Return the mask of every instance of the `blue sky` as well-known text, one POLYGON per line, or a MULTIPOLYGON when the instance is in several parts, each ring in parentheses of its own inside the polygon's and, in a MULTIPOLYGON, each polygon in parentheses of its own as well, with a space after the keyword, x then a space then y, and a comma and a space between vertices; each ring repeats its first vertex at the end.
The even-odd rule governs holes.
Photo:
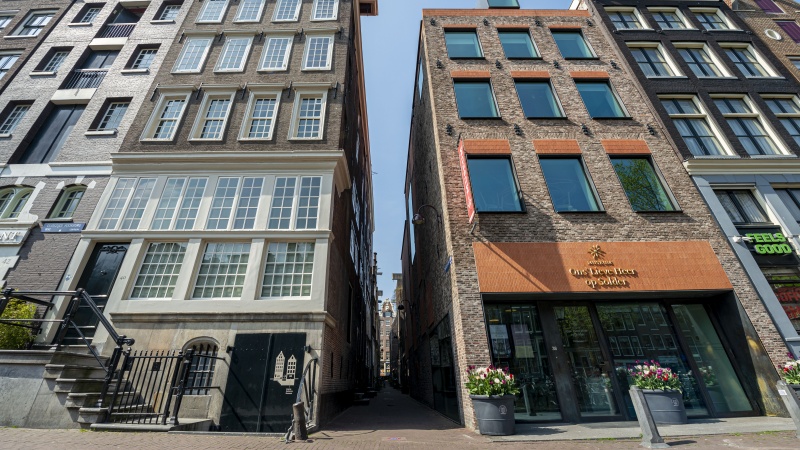
MULTIPOLYGON (((401 273, 400 253, 405 216, 404 181, 416 60, 416 54, 422 8, 475 8, 478 0, 379 0, 379 16, 362 18, 362 31, 373 172, 375 213, 374 251, 378 252, 378 265, 383 275, 378 278, 379 289, 383 290, 384 295, 380 300, 391 297, 394 289, 392 273, 401 273)), ((569 0, 520 0, 521 7, 528 9, 566 9, 569 5, 569 0)))

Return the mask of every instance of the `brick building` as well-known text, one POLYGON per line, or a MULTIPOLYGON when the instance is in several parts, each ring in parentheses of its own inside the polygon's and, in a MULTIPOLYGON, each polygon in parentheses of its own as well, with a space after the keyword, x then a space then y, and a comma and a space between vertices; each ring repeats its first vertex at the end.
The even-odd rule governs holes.
POLYGON ((395 310, 391 301, 387 299, 382 303, 379 321, 380 366, 380 377, 389 377, 391 374, 391 366, 392 356, 391 347, 393 326, 396 318, 395 310))
POLYGON ((658 360, 678 373, 684 388, 684 404, 690 417, 717 417, 782 413, 780 400, 772 387, 778 376, 774 366, 784 360, 787 348, 757 292, 681 162, 682 157, 637 78, 597 13, 586 10, 522 10, 514 2, 490 0, 475 10, 423 10, 406 182, 407 224, 403 247, 404 351, 409 353, 408 372, 412 396, 474 429, 474 413, 464 385, 463 372, 468 365, 509 367, 522 385, 515 407, 518 422, 558 421, 633 420, 625 370, 639 360, 658 360))
MULTIPOLYGON (((373 217, 370 152, 361 48, 360 17, 378 14, 376 0, 214 0, 173 2, 151 2, 141 21, 152 23, 150 14, 170 8, 177 23, 157 25, 173 30, 156 52, 159 67, 152 68, 146 84, 136 86, 136 104, 125 116, 122 150, 113 154, 108 185, 97 186, 97 207, 87 224, 59 287, 66 290, 85 286, 92 294, 108 294, 105 312, 119 333, 136 339, 135 350, 193 350, 202 356, 192 370, 198 373, 181 407, 188 417, 210 420, 223 431, 286 431, 304 369, 315 370, 316 394, 313 423, 321 424, 348 405, 354 391, 372 382, 372 323, 377 307, 372 247, 373 217), (98 287, 99 273, 107 282, 98 287)), ((108 333, 100 327, 93 344, 109 353, 108 333)), ((94 161, 93 146, 83 144, 84 160, 94 161)), ((153 30, 148 40, 135 48, 152 48, 153 30)), ((124 51, 117 60, 133 61, 124 51)))

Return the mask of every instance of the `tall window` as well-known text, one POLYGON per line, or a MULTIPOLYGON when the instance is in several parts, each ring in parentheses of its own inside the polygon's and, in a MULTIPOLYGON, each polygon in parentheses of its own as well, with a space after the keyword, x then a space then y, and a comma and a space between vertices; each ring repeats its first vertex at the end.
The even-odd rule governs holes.
POLYGON ((581 158, 540 158, 540 163, 556 212, 575 212, 600 211, 600 205, 582 162, 581 158))
POLYGON ((240 229, 253 229, 258 206, 263 186, 263 178, 249 177, 240 178, 236 177, 221 177, 218 181, 205 229, 211 230, 240 229))
POLYGON ((668 62, 660 45, 656 43, 649 44, 628 44, 632 54, 646 77, 668 77, 675 76, 675 72, 668 62))
POLYGON ((0 30, 2 30, 6 28, 10 23, 13 19, 13 16, 7 15, 3 15, 1 16, 0 17, 0 30))
POLYGON ((260 20, 265 4, 265 0, 241 0, 235 21, 240 22, 257 22, 260 20))
POLYGON ((275 118, 280 101, 280 92, 255 92, 251 91, 251 95, 248 105, 247 110, 240 134, 240 139, 246 139, 271 140, 273 135, 275 118))
POLYGON ((189 37, 186 41, 180 54, 173 68, 172 72, 179 73, 200 72, 204 60, 207 54, 213 38, 211 37, 189 37))
POLYGON ((737 68, 748 78, 759 77, 768 77, 773 76, 767 68, 763 65, 753 49, 749 45, 743 46, 723 46, 727 55, 734 63, 737 68))
POLYGON ((684 140, 691 153, 696 156, 721 155, 726 154, 714 131, 708 121, 706 113, 702 110, 695 97, 689 98, 662 98, 661 102, 684 140))
POLYGON ((337 17, 339 0, 315 0, 313 7, 312 20, 335 20, 337 17))
POLYGON ((627 114, 619 102, 608 81, 582 81, 574 80, 583 101, 589 113, 592 118, 624 118, 627 114))
POLYGON ((18 104, 13 106, 13 107, 5 118, 0 124, 0 135, 7 135, 11 134, 20 122, 23 119, 30 108, 31 104, 18 104))
POLYGON ((20 25, 16 28, 12 34, 18 36, 38 36, 43 29, 47 26, 54 16, 55 13, 51 11, 40 11, 42 12, 33 11, 28 15, 20 25))
POLYGON ((495 118, 499 117, 494 95, 490 81, 454 80, 454 87, 459 116, 462 118, 495 118))
POLYGON ((286 70, 288 66, 289 58, 293 41, 293 36, 271 36, 266 38, 262 57, 259 70, 267 70, 271 71, 286 70))
POLYGON ((614 9, 606 8, 607 13, 613 24, 617 30, 636 29, 640 29, 644 28, 642 22, 637 13, 635 8, 616 8, 614 9))
POLYGON ((794 188, 777 189, 774 189, 776 193, 781 199, 784 204, 789 210, 795 221, 800 222, 800 189, 794 188))
POLYGON ((273 22, 286 21, 297 21, 298 19, 302 3, 302 0, 278 0, 275 9, 273 17, 273 22))
POLYGON ((498 30, 498 33, 506 58, 511 59, 525 59, 538 58, 539 56, 533 44, 529 31, 525 30, 518 31, 512 30, 508 31, 498 30))
POLYGON ((526 81, 518 80, 514 82, 524 113, 527 118, 548 118, 563 117, 563 112, 551 86, 550 82, 545 80, 535 81, 526 81))
POLYGON ((321 183, 321 177, 278 177, 275 182, 268 224, 268 229, 292 229, 290 225, 294 218, 294 229, 317 229, 321 183))
POLYGON ((469 157, 467 161, 473 199, 477 212, 519 212, 523 211, 521 193, 514 175, 510 157, 479 157, 469 157))
POLYGON ((800 103, 797 96, 790 97, 764 98, 771 110, 778 118, 787 131, 792 137, 797 145, 800 145, 800 103))
POLYGON ((710 51, 704 44, 676 44, 679 53, 695 75, 699 78, 720 77, 728 75, 723 71, 724 67, 712 58, 710 51))
POLYGON ((62 190, 59 196, 56 204, 49 216, 49 218, 65 219, 73 216, 86 190, 86 186, 79 185, 69 187, 62 190))
POLYGON ((209 98, 205 103, 204 107, 198 117, 192 139, 218 140, 222 139, 231 105, 231 100, 228 96, 221 98, 209 98))
POLYGON ((723 98, 715 98, 714 102, 724 116, 748 154, 753 155, 771 155, 782 154, 776 143, 767 131, 766 127, 759 114, 744 97, 732 98, 727 97, 723 98))
POLYGON ((199 268, 192 297, 197 298, 234 298, 241 297, 248 265, 251 243, 208 243, 199 268))
POLYGON ((271 242, 268 246, 264 273, 262 281, 261 297, 265 298, 274 297, 307 297, 311 295, 315 243, 271 242))
POLYGON ((14 219, 18 218, 30 197, 33 192, 33 188, 22 186, 14 186, 0 189, 0 219, 14 219))
POLYGON ((191 348, 194 352, 187 380, 187 395, 209 395, 209 391, 212 386, 215 368, 216 356, 218 349, 216 345, 207 341, 193 342, 191 348))
POLYGON ((186 106, 189 94, 177 95, 166 95, 162 96, 152 115, 147 127, 145 128, 142 139, 170 140, 174 138, 180 121, 186 106))
POLYGON ((159 14, 156 17, 158 18, 156 20, 168 21, 172 21, 176 20, 181 8, 181 4, 165 4, 159 14))
POLYGON ((477 34, 475 30, 445 30, 445 42, 449 58, 453 59, 464 58, 482 58, 483 54, 480 45, 477 34))
POLYGON ((698 9, 692 8, 691 10, 704 29, 709 30, 728 30, 732 29, 731 27, 725 19, 723 13, 718 9, 698 9))
POLYGON ((54 51, 46 56, 46 63, 41 67, 41 71, 46 72, 56 72, 60 67, 69 54, 69 50, 57 50, 59 51, 54 51))
POLYGON ((771 223, 766 214, 750 190, 714 190, 718 199, 734 224, 756 224, 771 223))
POLYGON ((655 211, 674 211, 675 208, 661 180, 656 171, 650 158, 646 157, 612 157, 611 161, 633 209, 640 212, 655 211))
POLYGON ((180 270, 183 263, 187 244, 178 242, 155 242, 149 244, 147 251, 141 264, 130 296, 133 299, 155 299, 172 298, 180 270))
POLYGON ((228 0, 206 0, 206 1, 197 18, 197 22, 213 22, 211 23, 221 22, 227 8, 228 0))
POLYGON ((199 209, 200 203, 204 195, 208 180, 204 178, 168 178, 158 203, 150 229, 155 230, 166 230, 170 229, 181 230, 193 230, 199 209))
POLYGON ((215 71, 224 72, 236 72, 244 70, 244 66, 246 61, 253 38, 250 36, 246 37, 228 37, 219 57, 215 71))
POLYGON ((683 29, 687 28, 685 21, 679 11, 675 8, 661 8, 657 9, 653 8, 649 8, 650 11, 654 19, 661 29, 683 29))
POLYGON ((20 54, 18 53, 0 53, 0 80, 2 80, 10 70, 19 58, 20 54))
POLYGON ((156 182, 156 178, 119 178, 99 222, 98 229, 104 230, 123 229, 137 229, 148 201, 156 182))
POLYGON ((102 9, 102 4, 91 4, 86 6, 79 16, 78 20, 72 22, 83 23, 92 23, 102 9))
POLYGON ((49 114, 39 129, 33 135, 33 139, 23 152, 17 163, 22 164, 37 164, 48 163, 56 159, 60 151, 79 119, 85 108, 85 105, 54 105, 49 114))
POLYGON ((333 45, 334 41, 333 36, 318 36, 310 35, 306 37, 305 51, 303 61, 303 70, 327 70, 331 69, 332 56, 333 52, 333 45))
POLYGON ((566 59, 588 59, 596 57, 586 42, 582 32, 578 30, 551 30, 552 35, 562 56, 566 59))
POLYGON ((141 48, 136 55, 131 64, 130 69, 149 69, 157 53, 158 49, 156 48, 141 48))
POLYGON ((325 107, 327 96, 327 92, 314 93, 316 92, 303 92, 296 95, 293 114, 292 130, 290 134, 290 139, 321 139, 323 135, 325 107))
POLYGON ((130 101, 113 101, 108 104, 97 127, 97 130, 116 130, 119 126, 130 104, 130 101))

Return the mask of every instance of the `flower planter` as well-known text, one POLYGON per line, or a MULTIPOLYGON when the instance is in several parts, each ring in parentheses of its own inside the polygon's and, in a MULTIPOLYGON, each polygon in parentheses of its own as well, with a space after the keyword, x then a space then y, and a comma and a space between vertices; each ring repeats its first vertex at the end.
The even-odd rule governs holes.
POLYGON ((653 418, 656 424, 686 424, 688 421, 681 391, 669 390, 643 390, 644 396, 653 418))
POLYGON ((495 396, 469 395, 471 396, 480 434, 484 435, 501 436, 510 435, 514 434, 515 421, 514 412, 514 402, 515 398, 513 395, 495 396))

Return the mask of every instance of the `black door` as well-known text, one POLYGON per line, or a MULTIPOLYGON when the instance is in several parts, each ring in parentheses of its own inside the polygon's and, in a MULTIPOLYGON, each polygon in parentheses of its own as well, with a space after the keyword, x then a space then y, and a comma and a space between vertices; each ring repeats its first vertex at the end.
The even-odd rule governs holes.
MULTIPOLYGON (((99 309, 103 311, 107 302, 107 297, 112 289, 128 247, 129 243, 98 243, 95 248, 76 287, 85 289, 93 298, 99 309)), ((90 343, 95 332, 100 319, 82 301, 74 318, 74 322, 90 343)), ((67 332, 63 341, 63 345, 84 344, 82 340, 74 328, 70 327, 67 332)))
POLYGON ((260 333, 256 334, 238 334, 235 338, 220 420, 221 430, 227 432, 285 432, 291 424, 292 406, 296 399, 298 383, 302 375, 306 335, 302 333, 287 333, 275 334, 260 333))
POLYGON ((117 50, 95 50, 90 52, 83 64, 81 69, 105 69, 110 68, 119 53, 117 50))
POLYGON ((55 159, 72 131, 85 108, 85 105, 57 105, 52 108, 48 117, 42 125, 32 136, 30 143, 21 154, 17 164, 36 164, 49 163, 55 159))

